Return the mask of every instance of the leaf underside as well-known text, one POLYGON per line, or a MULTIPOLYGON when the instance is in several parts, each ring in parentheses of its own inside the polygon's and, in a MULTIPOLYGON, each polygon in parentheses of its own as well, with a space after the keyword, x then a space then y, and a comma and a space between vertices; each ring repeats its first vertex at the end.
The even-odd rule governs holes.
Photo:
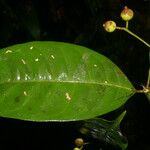
POLYGON ((87 48, 71 44, 59 42, 28 42, 30 43, 20 44, 5 48, 0 51, 0 116, 4 117, 35 121, 68 121, 88 119, 97 116, 105 114, 118 108, 125 103, 130 96, 134 94, 134 88, 122 71, 106 57, 95 52, 87 48))

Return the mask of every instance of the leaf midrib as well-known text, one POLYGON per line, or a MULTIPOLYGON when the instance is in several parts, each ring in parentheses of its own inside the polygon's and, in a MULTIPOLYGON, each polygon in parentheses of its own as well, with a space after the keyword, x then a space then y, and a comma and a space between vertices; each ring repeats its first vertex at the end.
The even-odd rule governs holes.
POLYGON ((83 81, 85 82, 79 81, 63 81, 49 80, 37 80, 39 81, 35 80, 31 80, 25 81, 26 80, 22 81, 24 80, 20 81, 7 81, 0 83, 0 85, 4 84, 19 83, 21 84, 26 83, 41 83, 39 82, 43 83, 41 82, 45 83, 43 82, 56 83, 66 83, 81 84, 85 84, 94 85, 92 84, 105 86, 114 87, 115 87, 131 91, 133 91, 133 88, 131 88, 115 84, 109 83, 103 83, 105 82, 100 83, 96 82, 91 82, 83 81))

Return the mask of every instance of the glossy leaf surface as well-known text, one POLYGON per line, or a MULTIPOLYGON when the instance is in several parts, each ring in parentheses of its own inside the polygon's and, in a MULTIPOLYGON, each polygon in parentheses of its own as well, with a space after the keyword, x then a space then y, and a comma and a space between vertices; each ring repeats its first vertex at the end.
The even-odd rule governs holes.
POLYGON ((107 58, 87 48, 71 44, 56 42, 29 42, 31 43, 19 44, 0 50, 0 116, 26 120, 39 121, 61 121, 80 120, 92 118, 109 112, 116 109, 125 103, 130 96, 134 94, 134 88, 120 69, 107 58))

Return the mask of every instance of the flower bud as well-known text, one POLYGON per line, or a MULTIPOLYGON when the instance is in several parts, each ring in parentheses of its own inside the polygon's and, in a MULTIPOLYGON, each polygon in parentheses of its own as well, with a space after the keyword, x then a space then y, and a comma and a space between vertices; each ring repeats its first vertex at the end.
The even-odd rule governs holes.
POLYGON ((72 150, 80 150, 80 148, 76 147, 72 150))
POLYGON ((81 138, 77 138, 76 140, 75 138, 75 143, 77 147, 80 147, 84 145, 84 140, 81 138))
POLYGON ((108 32, 112 32, 115 31, 116 27, 116 23, 113 21, 106 21, 103 25, 104 29, 108 32))
POLYGON ((132 19, 134 15, 134 14, 133 10, 130 9, 126 6, 125 6, 120 15, 121 17, 124 21, 128 21, 132 19))

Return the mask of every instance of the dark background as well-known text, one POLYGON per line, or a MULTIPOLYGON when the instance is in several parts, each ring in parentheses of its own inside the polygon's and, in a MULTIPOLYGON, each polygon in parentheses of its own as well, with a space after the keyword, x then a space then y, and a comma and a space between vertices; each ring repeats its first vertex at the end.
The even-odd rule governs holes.
MULTIPOLYGON (((123 31, 117 31, 113 33, 108 33, 103 30, 102 24, 107 20, 114 20, 118 26, 124 26, 125 24, 120 17, 120 13, 124 6, 126 5, 134 10, 135 15, 129 24, 129 28, 135 33, 140 36, 145 40, 149 42, 150 40, 150 0, 67 0, 0 0, 0 48, 6 47, 14 44, 37 40, 44 41, 60 41, 79 44, 90 48, 106 56, 116 63, 128 77, 133 84, 138 89, 140 89, 142 85, 146 85, 149 64, 148 57, 148 48, 143 44, 123 31)), ((0 149, 17 149, 21 150, 28 149, 38 149, 46 150, 51 149, 55 150, 59 149, 64 150, 71 150, 74 146, 73 142, 76 137, 81 136, 77 129, 77 123, 69 122, 71 123, 40 123, 20 121, 11 119, 0 118, 0 149)), ((150 105, 144 94, 137 94, 128 101, 124 107, 127 111, 127 114, 121 125, 122 133, 128 138, 129 144, 128 150, 150 150, 150 144, 149 140, 150 130, 150 105)), ((106 150, 113 149, 109 145, 94 143, 96 141, 92 141, 92 147, 87 147, 87 149, 94 150, 106 150)))

